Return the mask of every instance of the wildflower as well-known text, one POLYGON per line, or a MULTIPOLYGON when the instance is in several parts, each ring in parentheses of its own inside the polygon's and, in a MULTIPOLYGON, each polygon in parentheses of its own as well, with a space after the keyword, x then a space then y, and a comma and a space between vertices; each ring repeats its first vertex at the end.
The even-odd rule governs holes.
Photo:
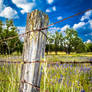
POLYGON ((69 80, 67 80, 67 85, 69 85, 69 80))
POLYGON ((88 72, 90 69, 91 68, 88 68, 88 72))
POLYGON ((62 66, 62 64, 59 65, 62 66))
POLYGON ((41 70, 43 70, 43 67, 41 65, 41 70))
POLYGON ((48 64, 47 67, 50 67, 50 64, 48 64))
POLYGON ((89 60, 92 61, 92 58, 89 60))
POLYGON ((66 64, 63 64, 63 66, 64 68, 66 64))
POLYGON ((81 90, 81 92, 85 92, 85 90, 81 90))
POLYGON ((62 80, 63 76, 63 75, 61 74, 60 76, 62 80))
POLYGON ((58 63, 57 62, 56 66, 59 67, 58 63))
POLYGON ((69 66, 72 67, 72 64, 69 66))
POLYGON ((80 71, 83 71, 83 67, 82 65, 80 71))
POLYGON ((59 79, 58 82, 59 83, 63 80, 61 79, 59 79))
POLYGON ((85 73, 87 70, 87 68, 85 68, 84 71, 85 73))

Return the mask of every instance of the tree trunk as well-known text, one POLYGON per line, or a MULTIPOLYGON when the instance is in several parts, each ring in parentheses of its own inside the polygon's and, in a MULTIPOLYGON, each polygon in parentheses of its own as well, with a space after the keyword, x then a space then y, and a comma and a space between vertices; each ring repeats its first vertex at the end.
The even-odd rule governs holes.
POLYGON ((56 56, 57 55, 57 51, 55 51, 56 56))
MULTIPOLYGON (((44 56, 45 48, 46 40, 46 36, 44 35, 45 34, 47 34, 47 29, 43 30, 41 30, 42 32, 39 31, 33 31, 35 30, 41 28, 42 28, 48 25, 49 19, 48 21, 48 16, 42 12, 37 10, 35 10, 30 14, 28 13, 27 17, 27 21, 26 32, 31 31, 32 31, 34 32, 31 32, 27 34, 26 34, 24 42, 24 61, 27 62, 31 62, 40 61, 40 57, 42 56, 42 57, 44 56), (42 31, 43 33, 44 31, 44 34, 43 35, 42 31)), ((22 83, 21 82, 20 88, 20 92, 37 92, 41 91, 36 88, 37 87, 39 87, 40 89, 40 82, 41 78, 40 71, 40 62, 35 62, 37 63, 25 64, 23 65, 22 68, 21 80, 24 80, 28 82, 29 83, 31 83, 29 84, 25 83, 26 82, 22 83), (32 84, 33 85, 29 85, 31 84, 32 84), (37 86, 35 87, 33 86, 37 86)))
POLYGON ((70 53, 71 52, 67 52, 65 53, 69 55, 70 53))

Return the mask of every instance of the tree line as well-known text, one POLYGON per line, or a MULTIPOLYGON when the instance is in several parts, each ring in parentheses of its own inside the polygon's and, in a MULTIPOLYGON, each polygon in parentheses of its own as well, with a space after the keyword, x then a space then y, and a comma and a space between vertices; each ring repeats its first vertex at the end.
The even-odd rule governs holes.
POLYGON ((68 54, 70 54, 70 52, 82 53, 87 52, 92 52, 92 43, 84 43, 80 37, 78 35, 77 31, 73 29, 69 28, 68 27, 65 31, 65 35, 63 36, 61 32, 56 31, 54 34, 51 34, 49 31, 48 36, 46 47, 46 51, 47 55, 49 51, 50 52, 55 51, 56 55, 58 51, 63 51, 67 53, 68 54))
MULTIPOLYGON (((46 45, 46 50, 45 50, 48 55, 48 51, 49 52, 55 51, 56 55, 58 51, 63 51, 67 53, 68 54, 70 54, 70 52, 82 53, 85 52, 92 52, 92 43, 84 43, 80 37, 78 35, 77 31, 73 29, 69 28, 68 27, 65 31, 65 35, 63 37, 62 33, 57 31, 53 34, 52 35, 49 31, 47 34, 48 37, 46 45)), ((12 54, 13 52, 22 53, 23 49, 23 41, 21 41, 18 35, 18 30, 16 26, 14 25, 13 20, 9 20, 7 18, 4 24, 1 20, 0 23, 0 54, 12 54), (3 40, 8 38, 10 37, 14 37, 12 36, 16 36, 16 38, 9 40, 3 40)))

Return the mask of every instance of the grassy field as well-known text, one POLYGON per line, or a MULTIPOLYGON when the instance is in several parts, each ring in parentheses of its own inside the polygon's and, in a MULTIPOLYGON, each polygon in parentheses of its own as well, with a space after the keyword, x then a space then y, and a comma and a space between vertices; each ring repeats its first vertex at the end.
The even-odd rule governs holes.
POLYGON ((81 90, 85 90, 85 92, 91 92, 92 90, 91 91, 92 83, 92 65, 88 64, 75 64, 77 65, 69 64, 59 64, 61 65, 55 64, 57 65, 50 65, 47 67, 46 68, 46 64, 43 69, 43 74, 41 84, 41 89, 45 89, 43 90, 42 91, 42 92, 46 92, 44 90, 48 90, 50 92, 81 92, 81 90))
POLYGON ((53 62, 60 62, 58 61, 69 62, 67 61, 72 62, 79 62, 83 61, 87 62, 88 61, 92 61, 92 52, 87 53, 83 53, 77 54, 79 53, 75 54, 77 53, 72 53, 68 55, 64 52, 58 52, 57 56, 56 54, 55 56, 55 52, 52 52, 47 55, 46 56, 46 60, 50 62, 52 61, 53 62))
MULTIPOLYGON (((71 53, 68 55, 64 52, 58 52, 56 56, 55 53, 56 52, 49 52, 48 55, 45 53, 46 62, 47 61, 51 62, 49 61, 56 62, 63 61, 67 62, 68 61, 73 61, 71 62, 75 61, 79 62, 84 61, 92 61, 92 52, 86 53, 78 53, 80 54, 76 53, 71 53)), ((23 57, 21 54, 17 55, 17 53, 13 53, 12 55, 0 55, 0 60, 3 60, 10 61, 8 60, 13 61, 22 61, 23 57)), ((42 60, 44 60, 43 58, 42 60)))
POLYGON ((21 71, 20 73, 21 67, 21 65, 17 64, 0 64, 0 92, 19 92, 19 85, 20 81, 19 83, 20 79, 20 77, 21 71))
MULTIPOLYGON (((92 92, 92 64, 88 63, 90 64, 84 63, 86 64, 57 64, 51 65, 46 63, 44 64, 45 63, 41 64, 42 73, 41 84, 41 92, 73 92, 92 92)), ((20 76, 21 72, 21 64, 0 64, 0 92, 19 92, 20 76)), ((79 62, 84 61, 92 61, 92 53, 80 53, 82 54, 71 53, 70 55, 66 55, 65 53, 58 52, 58 56, 57 54, 56 56, 54 52, 50 53, 48 54, 50 55, 45 55, 45 60, 49 62, 54 62, 65 61, 63 62, 70 61, 75 61, 79 62)), ((15 61, 21 61, 22 60, 21 56, 17 56, 11 55, 9 57, 7 56, 0 56, 0 59, 6 59, 6 57, 10 58, 10 60, 15 61)))

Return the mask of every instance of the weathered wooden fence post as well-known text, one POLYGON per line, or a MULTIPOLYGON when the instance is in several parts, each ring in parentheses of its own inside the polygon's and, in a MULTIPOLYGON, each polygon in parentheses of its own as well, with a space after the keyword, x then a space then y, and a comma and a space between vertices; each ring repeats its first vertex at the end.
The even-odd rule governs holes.
POLYGON ((42 32, 35 30, 41 28, 42 28, 48 25, 49 20, 47 15, 40 11, 36 10, 34 10, 30 15, 28 12, 27 17, 27 21, 26 32, 32 31, 34 32, 27 33, 24 40, 24 62, 33 62, 33 61, 37 63, 27 63, 22 66, 22 69, 21 80, 24 81, 24 82, 20 84, 20 92, 37 92, 41 91, 39 90, 35 87, 32 86, 35 86, 40 87, 40 62, 36 62, 36 61, 40 61, 40 56, 41 58, 43 51, 44 53, 46 41, 46 36, 43 34, 47 34, 47 29, 41 30, 42 32), (31 83, 33 85, 30 85, 31 83), (30 84, 28 84, 29 82, 30 84))

